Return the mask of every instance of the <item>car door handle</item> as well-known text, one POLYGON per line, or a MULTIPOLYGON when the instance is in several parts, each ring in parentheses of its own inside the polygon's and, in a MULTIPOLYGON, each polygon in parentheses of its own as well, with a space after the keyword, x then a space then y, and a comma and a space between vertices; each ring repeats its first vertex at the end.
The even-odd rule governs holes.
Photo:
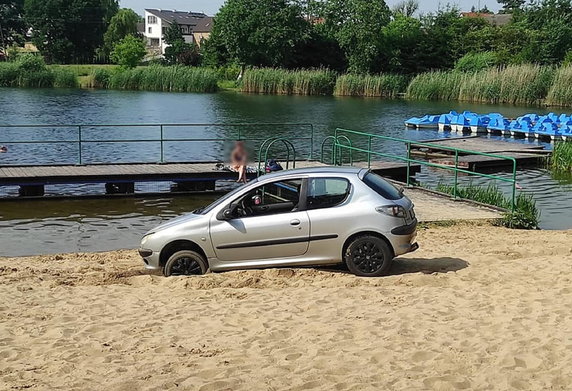
POLYGON ((296 219, 294 220, 293 220, 289 223, 293 226, 299 226, 301 224, 300 220, 296 219))

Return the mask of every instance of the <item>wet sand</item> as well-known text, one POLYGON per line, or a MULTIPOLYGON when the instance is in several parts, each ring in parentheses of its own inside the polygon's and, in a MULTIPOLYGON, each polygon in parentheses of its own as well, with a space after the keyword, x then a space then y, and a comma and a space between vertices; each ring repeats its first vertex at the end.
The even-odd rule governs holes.
POLYGON ((7 259, 0 257, 0 390, 25 389, 104 390, 312 390, 538 390, 543 389, 566 390, 572 387, 572 232, 524 232, 486 226, 459 225, 421 230, 419 239, 422 249, 395 262, 391 276, 375 279, 358 278, 335 269, 288 269, 234 272, 190 278, 166 278, 146 273, 135 251, 7 259))

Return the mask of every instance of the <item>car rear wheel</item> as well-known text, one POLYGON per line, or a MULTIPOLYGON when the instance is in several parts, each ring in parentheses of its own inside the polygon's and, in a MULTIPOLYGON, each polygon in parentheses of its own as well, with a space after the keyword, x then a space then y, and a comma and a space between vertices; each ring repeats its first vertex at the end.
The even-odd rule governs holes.
POLYGON ((163 269, 163 273, 166 277, 175 276, 203 275, 208 271, 208 264, 202 255, 196 252, 188 250, 183 250, 175 253, 168 259, 163 269))
POLYGON ((358 276, 371 277, 376 277, 385 275, 389 272, 393 259, 393 254, 388 244, 382 239, 375 236, 366 235, 355 238, 347 247, 344 259, 350 272, 358 276))

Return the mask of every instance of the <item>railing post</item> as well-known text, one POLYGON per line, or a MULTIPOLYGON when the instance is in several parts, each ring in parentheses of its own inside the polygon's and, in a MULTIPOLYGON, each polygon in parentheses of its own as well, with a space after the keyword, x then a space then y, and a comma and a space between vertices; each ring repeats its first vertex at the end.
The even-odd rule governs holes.
POLYGON ((370 134, 368 137, 368 169, 371 168, 371 160, 372 142, 372 137, 370 134))
POLYGON ((160 162, 163 163, 164 163, 164 127, 162 123, 160 126, 160 154, 161 154, 160 158, 160 162))
POLYGON ((313 124, 310 124, 311 132, 311 144, 310 155, 309 160, 313 160, 314 144, 314 128, 313 124))
POLYGON ((338 129, 336 128, 334 136, 334 141, 332 157, 333 159, 333 165, 339 165, 337 164, 337 160, 338 136, 338 129))
POLYGON ((80 125, 78 125, 78 143, 79 165, 82 165, 83 163, 82 150, 82 126, 80 125))
POLYGON ((516 193, 517 181, 516 183, 517 168, 516 159, 513 158, 513 182, 512 197, 512 201, 511 205, 513 214, 516 210, 516 193))
POLYGON ((406 184, 409 188, 410 184, 410 180, 411 162, 411 144, 409 141, 407 144, 407 173, 406 184))
POLYGON ((454 199, 457 199, 458 193, 458 170, 459 156, 459 152, 457 148, 455 151, 455 160, 454 185, 454 190, 453 188, 454 194, 454 199))

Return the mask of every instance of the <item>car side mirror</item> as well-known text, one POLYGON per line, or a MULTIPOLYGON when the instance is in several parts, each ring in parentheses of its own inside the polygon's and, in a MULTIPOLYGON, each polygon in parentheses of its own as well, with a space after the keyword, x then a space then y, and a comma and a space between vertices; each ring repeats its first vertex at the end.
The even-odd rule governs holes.
POLYGON ((234 216, 233 217, 233 213, 231 209, 225 209, 223 212, 222 216, 224 219, 225 220, 232 220, 234 216))

